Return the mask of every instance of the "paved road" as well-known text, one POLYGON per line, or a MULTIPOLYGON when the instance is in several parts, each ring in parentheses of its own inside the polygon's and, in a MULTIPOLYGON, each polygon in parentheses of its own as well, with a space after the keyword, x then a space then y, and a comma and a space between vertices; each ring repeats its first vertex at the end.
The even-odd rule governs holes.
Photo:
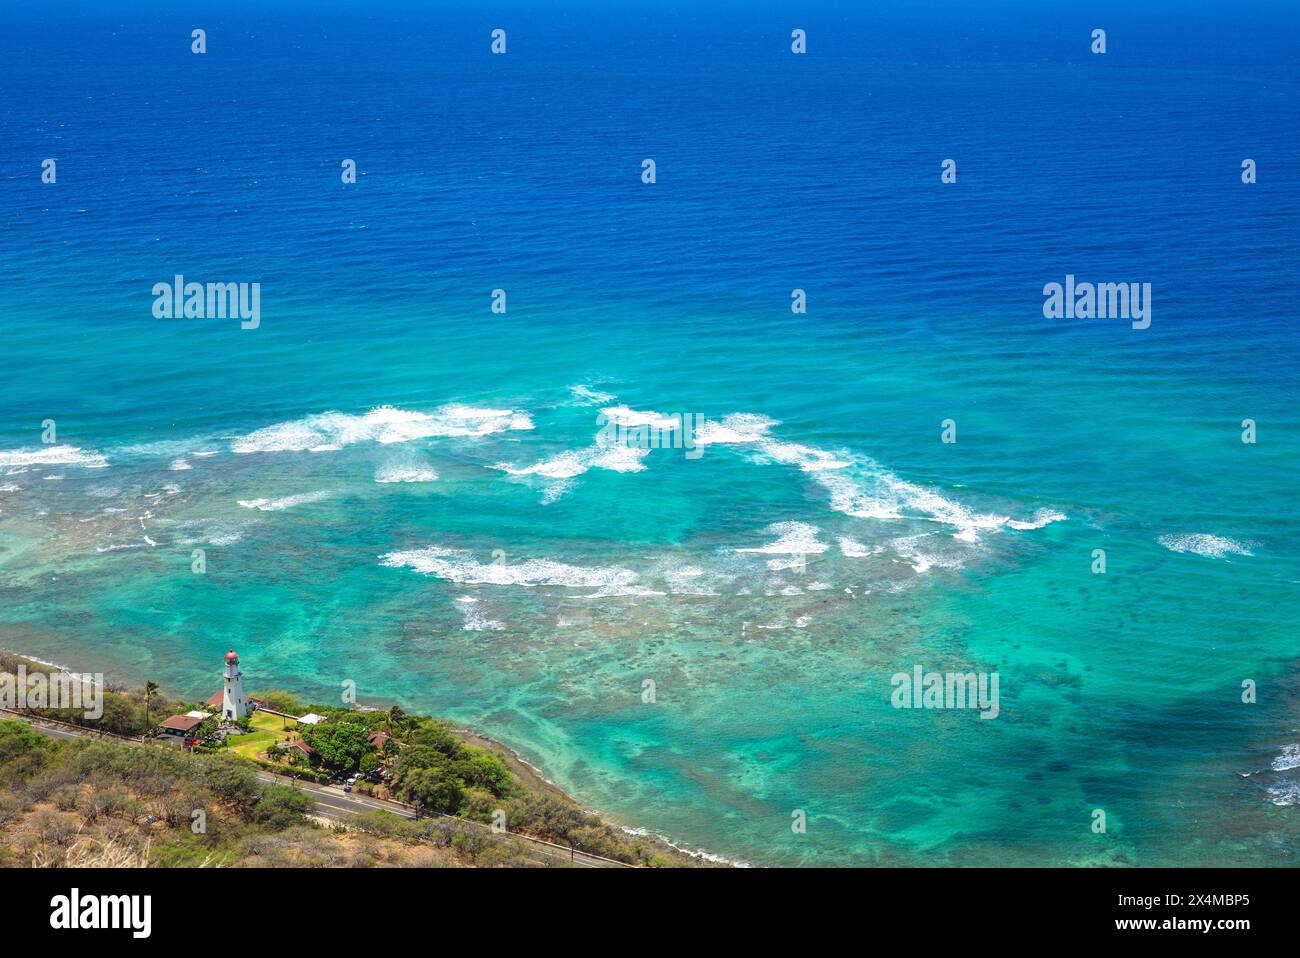
MULTIPOLYGON (((316 803, 318 815, 336 821, 345 821, 350 816, 366 811, 380 809, 407 819, 414 819, 418 816, 409 806, 345 792, 339 787, 322 785, 295 780, 266 771, 258 770, 258 779, 267 783, 292 785, 310 794, 316 803)), ((562 848, 521 835, 515 835, 529 843, 534 862, 541 864, 562 864, 580 867, 630 867, 623 864, 576 851, 562 848)), ((59 739, 73 739, 83 737, 97 737, 96 733, 43 722, 23 713, 0 710, 9 715, 28 722, 37 732, 59 739)), ((451 816, 442 816, 470 827, 480 827, 486 830, 489 826, 451 816)))

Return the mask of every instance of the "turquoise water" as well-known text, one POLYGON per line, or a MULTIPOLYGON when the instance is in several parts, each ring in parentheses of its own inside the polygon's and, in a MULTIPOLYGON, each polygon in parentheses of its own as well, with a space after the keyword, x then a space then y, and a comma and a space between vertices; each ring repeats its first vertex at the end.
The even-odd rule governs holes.
POLYGON ((288 687, 326 703, 355 681, 360 700, 453 716, 512 745, 587 805, 688 847, 755 864, 1295 864, 1297 827, 1296 554, 1296 187, 1276 173, 1294 147, 1283 128, 1297 91, 1285 58, 1236 25, 1206 59, 1216 21, 1184 23, 1189 50, 1119 48, 1104 73, 1069 41, 1070 24, 1016 16, 1008 37, 1037 36, 1034 58, 968 51, 956 30, 931 35, 900 13, 892 53, 853 48, 854 20, 810 20, 830 49, 800 73, 760 29, 785 23, 765 14, 702 63, 685 20, 636 22, 645 46, 605 45, 534 13, 503 64, 452 38, 431 57, 381 10, 343 38, 321 21, 212 20, 223 42, 198 66, 187 52, 140 58, 178 25, 161 16, 120 40, 93 17, 23 43, 42 55, 0 57, 8 89, 0 152, 8 236, 0 289, 0 645, 206 698, 228 647, 237 647, 251 687, 288 687), (1041 287, 1066 275, 1154 284, 1153 325, 1043 319, 1041 287), (150 287, 180 272, 193 279, 262 282, 262 324, 152 318, 150 287), (1000 711, 893 709, 891 675, 924 669, 999 673, 1000 711), (697 449, 626 449, 597 438, 607 420, 653 424, 680 415, 704 418, 697 449), (1243 141, 1269 173, 1249 188, 1238 180, 1243 141), (59 156, 59 184, 44 187, 30 157, 59 156), (360 154, 356 187, 338 183, 338 157, 360 154), (959 184, 941 188, 937 159, 959 155, 959 184), (66 70, 59 91, 43 90, 37 60, 66 70), (659 157, 659 183, 638 182, 643 156, 659 157), (808 313, 790 312, 792 288, 808 289, 808 313), (1258 682, 1259 702, 1240 703, 1244 679, 1258 682), (496 287, 508 289, 508 312, 489 309, 496 287), (1240 441, 1244 418, 1259 424, 1256 444, 1240 441))

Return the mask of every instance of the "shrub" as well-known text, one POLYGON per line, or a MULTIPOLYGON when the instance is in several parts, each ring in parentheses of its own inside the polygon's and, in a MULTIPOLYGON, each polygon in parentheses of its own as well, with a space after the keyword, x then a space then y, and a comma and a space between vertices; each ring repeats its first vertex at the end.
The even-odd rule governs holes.
POLYGON ((278 831, 304 823, 304 816, 314 807, 311 798, 299 789, 289 785, 272 785, 265 788, 262 796, 253 807, 251 816, 253 821, 278 831))

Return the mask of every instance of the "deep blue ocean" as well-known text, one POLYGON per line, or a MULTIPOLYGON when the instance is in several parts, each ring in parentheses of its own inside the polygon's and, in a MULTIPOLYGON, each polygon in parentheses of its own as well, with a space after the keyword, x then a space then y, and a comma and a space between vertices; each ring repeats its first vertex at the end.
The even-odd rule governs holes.
POLYGON ((281 687, 330 703, 351 680, 362 702, 446 715, 509 744, 587 806, 689 848, 749 864, 1296 865, 1300 820, 1297 304, 1300 260, 1300 10, 1294 3, 1016 4, 515 4, 376 3, 46 4, 0 8, 0 647, 206 699, 228 647, 237 648, 251 689, 281 687), (914 669, 999 674, 1000 713, 893 707, 891 676, 914 669), (1150 321, 1044 317, 1044 286, 1070 277, 1097 283, 1150 283, 1150 321), (154 284, 260 283, 260 320, 155 318, 154 284), (697 424, 695 448, 642 448, 682 420, 697 424))

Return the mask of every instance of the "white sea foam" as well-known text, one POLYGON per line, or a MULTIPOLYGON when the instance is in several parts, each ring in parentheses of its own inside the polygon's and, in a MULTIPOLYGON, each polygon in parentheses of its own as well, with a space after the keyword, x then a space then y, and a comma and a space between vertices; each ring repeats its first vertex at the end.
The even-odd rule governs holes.
POLYGON ((408 567, 427 575, 461 584, 518 585, 528 587, 543 585, 577 588, 587 587, 594 588, 631 585, 636 579, 636 573, 621 567, 592 568, 576 566, 544 559, 532 559, 517 563, 495 562, 484 563, 477 561, 468 551, 435 547, 429 548, 401 551, 379 556, 383 565, 396 568, 408 567))
POLYGON ((599 405, 613 401, 615 397, 611 394, 606 393, 589 386, 580 384, 568 387, 575 400, 585 405, 599 405))
POLYGON ((729 859, 712 853, 675 844, 663 835, 650 832, 643 828, 636 828, 622 825, 621 830, 625 833, 633 836, 644 837, 653 836, 676 850, 695 858, 734 867, 746 868, 751 867, 747 862, 737 859, 729 859))
POLYGON ((770 434, 781 422, 759 415, 733 412, 717 422, 706 422, 696 437, 696 445, 729 444, 747 448, 762 461, 797 467, 828 492, 831 509, 854 518, 877 520, 901 520, 909 517, 938 522, 955 528, 954 537, 964 542, 977 543, 981 532, 1004 528, 1033 529, 1067 518, 1063 514, 1041 508, 1031 520, 1018 520, 1002 515, 978 513, 930 488, 903 480, 867 457, 779 440, 770 434))
POLYGON ((135 543, 113 544, 106 546, 96 548, 96 552, 101 553, 150 547, 157 545, 147 535, 141 542, 135 543))
POLYGON ((366 442, 389 444, 434 437, 479 437, 512 430, 530 430, 534 428, 531 418, 524 412, 450 404, 427 413, 382 406, 360 415, 332 411, 266 427, 234 440, 230 448, 237 453, 323 451, 335 451, 353 443, 366 442))
POLYGON ((633 584, 629 585, 611 584, 602 587, 597 591, 590 594, 587 598, 644 597, 661 597, 667 595, 667 592, 646 586, 633 584))
POLYGON ((1040 509, 1035 512, 1033 520, 1023 521, 1011 519, 1007 520, 1007 525, 1013 529, 1022 530, 1032 530, 1044 527, 1054 522, 1067 520, 1067 516, 1057 511, 1049 509, 1040 509))
POLYGON ((488 618, 477 606, 477 599, 470 597, 462 597, 456 600, 464 620, 463 630, 468 631, 502 631, 505 627, 502 622, 488 618))
POLYGON ((934 568, 961 568, 964 564, 964 556, 944 550, 942 543, 936 542, 930 550, 921 548, 933 539, 933 534, 922 534, 916 536, 900 537, 891 541, 890 546, 897 555, 908 562, 916 573, 923 574, 934 568))
POLYGON ((318 491, 274 499, 261 498, 252 500, 238 500, 238 504, 244 508, 255 509, 262 511, 280 511, 302 505, 321 501, 329 498, 330 493, 323 491, 318 491))
POLYGON ((681 428, 681 421, 679 417, 655 412, 634 410, 624 405, 603 408, 601 412, 608 422, 618 426, 629 427, 647 426, 662 430, 675 430, 681 428))
POLYGON ((1283 747, 1281 754, 1272 761, 1271 768, 1276 771, 1282 771, 1300 768, 1300 745, 1290 744, 1283 747))
POLYGON ((413 463, 393 463, 379 468, 376 472, 374 478, 374 482, 387 484, 396 483, 412 483, 431 482, 437 480, 438 476, 437 472, 430 467, 413 463))
POLYGON ((880 553, 883 549, 880 545, 869 547, 853 539, 845 537, 839 537, 838 543, 841 554, 846 557, 853 558, 864 557, 880 553))
POLYGON ((599 468, 622 473, 642 471, 645 467, 642 460, 650 450, 618 445, 612 446, 597 444, 585 449, 561 453, 528 466, 516 467, 504 462, 492 466, 513 476, 538 476, 549 479, 567 480, 579 476, 593 468, 599 468))
POLYGON ((1164 547, 1178 553, 1185 553, 1189 552, 1206 557, 1221 558, 1230 555, 1252 556, 1249 545, 1226 537, 1199 533, 1195 534, 1163 535, 1156 540, 1164 547))
POLYGON ((769 439, 768 431, 781 423, 767 417, 754 414, 734 413, 724 416, 720 421, 706 420, 697 432, 695 439, 696 445, 719 444, 737 444, 758 443, 769 439))
POLYGON ((687 563, 683 564, 672 560, 665 560, 656 567, 655 573, 663 579, 671 593, 681 595, 708 596, 719 594, 709 583, 717 577, 706 575, 705 569, 698 565, 687 563))
POLYGON ((168 467, 170 471, 187 471, 193 468, 190 463, 183 458, 180 458, 173 461, 168 467))
POLYGON ((823 553, 829 548, 827 544, 818 541, 819 528, 811 524, 800 522, 779 522, 767 526, 764 531, 779 538, 764 546, 736 549, 737 552, 788 555, 796 556, 823 553))
POLYGON ((541 504, 550 504, 572 488, 575 479, 592 469, 599 469, 621 473, 639 472, 645 469, 644 459, 649 453, 649 449, 609 443, 604 433, 598 433, 594 443, 585 449, 565 451, 527 466, 517 466, 504 462, 494 464, 492 468, 502 471, 513 477, 520 478, 536 477, 545 483, 541 504))
POLYGON ((0 450, 0 468, 9 468, 14 470, 7 474, 16 474, 30 466, 57 465, 79 466, 90 469, 106 468, 108 464, 107 459, 99 453, 86 451, 69 445, 52 445, 29 450, 0 450))
POLYGON ((1268 793, 1273 804, 1284 807, 1300 804, 1300 781, 1291 780, 1276 783, 1269 786, 1268 793))

